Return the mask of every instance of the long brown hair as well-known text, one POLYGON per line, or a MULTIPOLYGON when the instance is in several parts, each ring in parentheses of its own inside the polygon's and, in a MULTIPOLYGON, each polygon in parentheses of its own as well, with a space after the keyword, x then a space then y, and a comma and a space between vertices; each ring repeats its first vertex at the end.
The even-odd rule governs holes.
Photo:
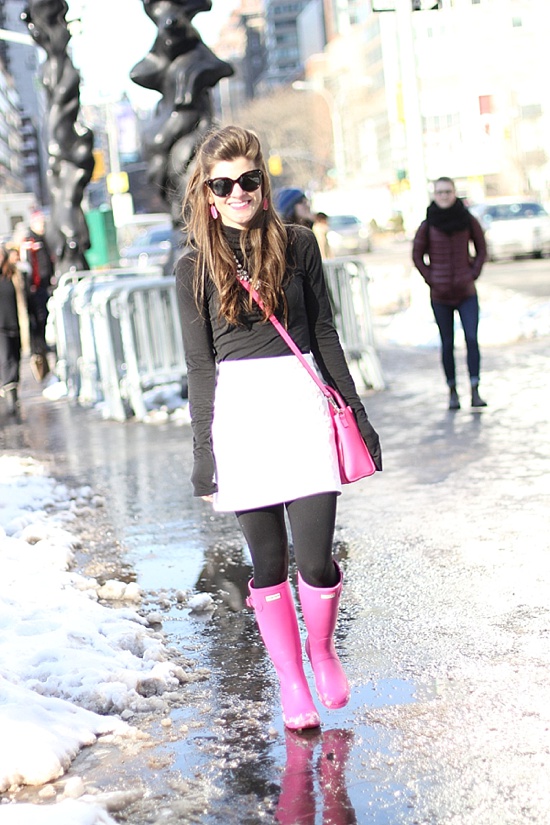
MULTIPOLYGON (((272 204, 270 180, 257 135, 252 131, 233 125, 209 132, 197 150, 193 171, 188 182, 183 204, 183 217, 190 246, 198 251, 194 285, 195 296, 200 309, 203 305, 206 280, 210 277, 218 290, 220 303, 220 315, 233 325, 241 322, 244 289, 236 279, 236 262, 232 251, 224 235, 220 220, 211 218, 206 181, 211 177, 211 169, 219 162, 229 162, 239 158, 249 159, 257 169, 262 171, 262 196, 267 209, 260 209, 248 227, 241 232, 240 243, 245 268, 262 299, 267 313, 273 313, 284 299, 282 288, 286 267, 287 232, 272 204)), ((248 297, 248 306, 253 307, 253 299, 248 297)))
POLYGON ((0 246, 0 277, 8 279, 12 278, 16 268, 13 264, 9 259, 9 253, 8 249, 4 246, 0 246))

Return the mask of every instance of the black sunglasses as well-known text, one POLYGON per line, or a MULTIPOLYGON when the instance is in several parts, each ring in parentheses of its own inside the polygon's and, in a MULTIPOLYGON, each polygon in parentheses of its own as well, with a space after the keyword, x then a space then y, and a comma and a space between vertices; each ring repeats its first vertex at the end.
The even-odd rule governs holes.
POLYGON ((255 191, 261 186, 263 174, 261 170, 257 169, 243 173, 236 180, 226 177, 220 177, 207 180, 206 184, 216 197, 228 197, 232 192, 235 184, 238 183, 241 189, 246 192, 251 192, 255 191))

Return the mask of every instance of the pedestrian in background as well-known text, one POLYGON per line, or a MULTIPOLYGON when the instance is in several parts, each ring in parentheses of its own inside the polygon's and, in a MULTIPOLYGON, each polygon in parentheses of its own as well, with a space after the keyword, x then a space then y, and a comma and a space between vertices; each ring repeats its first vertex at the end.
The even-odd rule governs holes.
POLYGON ((6 248, 8 253, 8 262, 13 269, 16 283, 16 287, 18 314, 21 342, 21 352, 22 356, 27 356, 31 353, 30 330, 30 326, 28 309, 29 297, 30 294, 29 289, 28 279, 21 263, 19 246, 17 242, 11 241, 6 244, 6 248))
POLYGON ((28 289, 23 275, 16 265, 18 254, 2 245, 0 251, 0 391, 6 400, 9 414, 16 415, 19 408, 18 390, 20 381, 20 371, 22 344, 22 339, 28 343, 29 336, 28 327, 28 289))
POLYGON ((274 201, 275 208, 282 220, 286 224, 295 224, 312 228, 314 219, 309 200, 306 195, 301 189, 289 187, 281 188, 276 194, 274 201))
POLYGON ((249 583, 249 605, 254 608, 259 629, 279 678, 285 725, 292 729, 315 728, 321 723, 305 677, 295 604, 289 582, 289 543, 285 523, 285 510, 289 519, 298 574, 298 592, 308 636, 305 648, 313 667, 319 699, 328 707, 342 708, 349 700, 349 686, 335 649, 333 639, 342 587, 342 572, 332 555, 337 497, 341 489, 329 410, 316 385, 267 318, 273 312, 284 325, 311 364, 316 364, 327 382, 335 386, 353 410, 377 468, 381 470, 381 445, 355 389, 333 322, 318 245, 311 230, 297 225, 285 227, 273 208, 269 176, 257 135, 235 125, 209 133, 197 151, 194 169, 187 185, 183 212, 191 245, 176 265, 176 280, 186 358, 194 446, 193 493, 213 503, 215 511, 235 512, 252 556, 253 578, 249 583), (258 291, 264 306, 261 310, 241 282, 242 278, 258 291))
POLYGON ((45 221, 44 214, 40 211, 36 211, 31 214, 29 221, 29 231, 21 246, 21 257, 27 264, 30 295, 29 300, 29 315, 31 334, 31 368, 37 381, 41 381, 49 373, 49 368, 47 356, 48 349, 46 341, 46 327, 48 315, 48 302, 54 283, 54 269, 53 258, 45 236, 45 221))
POLYGON ((327 235, 329 231, 329 223, 328 216, 323 212, 319 212, 315 215, 312 228, 320 248, 322 258, 327 259, 333 257, 327 235))
POLYGON ((464 332, 467 352, 467 364, 471 388, 471 407, 483 407, 487 404, 479 395, 480 369, 480 353, 478 341, 479 306, 475 282, 480 275, 486 256, 486 245, 483 231, 478 221, 467 209, 461 199, 457 198, 454 181, 448 177, 440 177, 435 181, 433 200, 427 209, 426 218, 420 225, 414 238, 412 257, 415 265, 430 288, 431 303, 441 340, 442 363, 450 393, 448 409, 455 410, 461 408, 457 390, 454 348, 454 312, 458 311, 464 332), (470 244, 472 242, 475 254, 471 254, 470 244))

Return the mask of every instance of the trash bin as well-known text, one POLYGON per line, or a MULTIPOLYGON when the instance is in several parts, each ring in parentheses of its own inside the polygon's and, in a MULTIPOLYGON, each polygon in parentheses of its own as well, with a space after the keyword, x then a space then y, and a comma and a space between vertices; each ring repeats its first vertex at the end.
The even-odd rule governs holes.
POLYGON ((117 266, 119 257, 116 233, 112 210, 106 206, 102 206, 97 209, 91 210, 85 216, 89 231, 91 246, 86 253, 86 259, 90 269, 112 266, 117 266))

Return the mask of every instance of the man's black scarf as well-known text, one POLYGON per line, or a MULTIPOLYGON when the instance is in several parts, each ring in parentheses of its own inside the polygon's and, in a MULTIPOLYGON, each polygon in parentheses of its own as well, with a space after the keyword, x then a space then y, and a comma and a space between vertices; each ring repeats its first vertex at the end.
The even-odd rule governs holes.
POLYGON ((435 227, 448 235, 470 228, 470 222, 471 216, 461 199, 457 199, 451 207, 443 209, 438 206, 433 202, 429 205, 426 215, 428 224, 435 227))

